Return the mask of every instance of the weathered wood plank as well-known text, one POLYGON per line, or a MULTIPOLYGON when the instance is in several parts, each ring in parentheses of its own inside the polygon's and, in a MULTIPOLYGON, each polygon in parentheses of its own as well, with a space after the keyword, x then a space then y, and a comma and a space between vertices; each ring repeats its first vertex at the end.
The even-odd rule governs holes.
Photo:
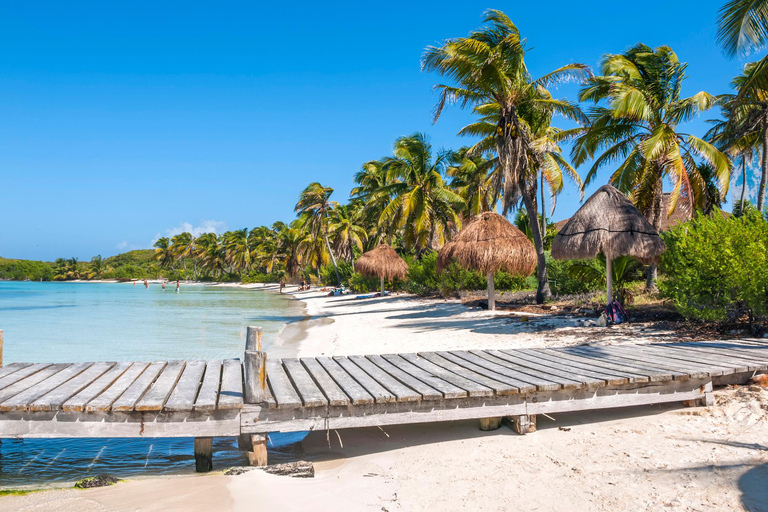
MULTIPOLYGON (((451 354, 494 372, 516 380, 529 386, 531 385, 541 391, 550 391, 561 389, 562 385, 556 382, 553 377, 545 378, 537 374, 533 375, 519 371, 513 367, 509 362, 493 356, 483 351, 477 350, 470 351, 451 351, 451 354)), ((525 385, 518 385, 521 389, 526 389, 525 385)))
POLYGON ((72 364, 56 364, 54 365, 45 365, 38 371, 30 371, 30 375, 25 378, 20 379, 14 383, 0 390, 0 402, 3 402, 19 394, 43 381, 70 366, 72 364))
POLYGON ((81 391, 113 367, 117 363, 111 362, 97 362, 75 377, 70 379, 61 385, 41 396, 29 405, 28 410, 33 411, 50 411, 60 409, 66 401, 81 391))
POLYGON ((315 359, 324 368, 337 384, 342 388, 346 395, 350 397, 351 402, 355 405, 364 404, 369 404, 374 402, 374 398, 335 361, 329 357, 319 357, 315 359))
POLYGON ((109 411, 115 402, 134 382, 149 367, 149 363, 143 362, 134 363, 110 385, 106 389, 85 405, 85 412, 104 412, 109 411))
POLYGON ((0 379, 0 390, 4 389, 50 366, 50 363, 40 363, 27 366, 0 379))
POLYGON ((657 351, 650 350, 640 345, 628 346, 630 345, 623 345, 621 353, 622 357, 635 357, 639 359, 676 367, 677 370, 688 373, 693 378, 697 378, 704 373, 707 376, 718 376, 724 373, 725 368, 718 365, 702 364, 684 360, 676 359, 666 354, 662 354, 657 351))
POLYGON ((531 374, 543 378, 554 380, 565 389, 578 389, 586 386, 586 383, 580 381, 564 373, 550 368, 507 353, 503 351, 495 350, 488 350, 484 352, 501 360, 505 361, 518 371, 531 374))
POLYGON ((298 393, 294 388, 283 367, 280 359, 270 360, 268 357, 267 364, 267 378, 271 389, 272 395, 277 403, 277 407, 287 407, 294 408, 302 406, 302 402, 298 393))
MULTIPOLYGON (((495 381, 503 382, 517 393, 526 393, 536 391, 536 386, 527 382, 522 381, 494 371, 488 368, 470 360, 476 357, 471 354, 466 353, 467 359, 463 358, 459 355, 450 351, 438 351, 436 354, 447 360, 469 369, 473 372, 487 377, 495 381)), ((489 367, 494 364, 486 361, 489 367)))
POLYGON ((579 382, 582 386, 589 387, 596 387, 603 386, 607 384, 606 380, 588 375, 588 372, 579 370, 562 362, 554 362, 546 360, 542 360, 538 355, 533 355, 521 350, 501 350, 502 353, 506 354, 518 363, 532 369, 542 371, 559 377, 579 382))
MULTIPOLYGON (((504 395, 517 393, 518 389, 505 383, 474 372, 465 366, 446 359, 442 357, 434 352, 421 352, 417 355, 432 364, 454 374, 467 381, 474 382, 478 385, 491 390, 491 394, 504 395)), ((471 395, 472 396, 490 396, 486 394, 471 395)))
POLYGON ((663 346, 665 353, 671 353, 683 355, 691 361, 704 364, 720 364, 725 366, 729 369, 731 373, 737 373, 762 369, 762 365, 753 363, 737 357, 733 357, 723 353, 710 353, 704 350, 698 348, 673 345, 663 346))
POLYGON ((132 411, 135 405, 144 395, 160 374, 167 364, 167 362, 162 361, 151 363, 128 387, 112 405, 112 411, 132 411))
POLYGON ((578 347, 593 354, 600 354, 604 357, 609 357, 613 360, 614 359, 626 360, 635 364, 641 364, 646 366, 659 368, 660 370, 673 373, 674 380, 679 380, 705 378, 712 376, 708 368, 702 368, 697 365, 681 365, 669 359, 661 358, 656 357, 643 352, 638 352, 630 350, 631 346, 623 345, 620 347, 609 346, 593 347, 578 347))
MULTIPOLYGON (((12 411, 25 410, 29 404, 41 396, 60 386, 69 380, 75 377, 93 364, 91 363, 77 363, 68 365, 60 371, 56 372, 47 378, 37 383, 26 388, 21 392, 8 399, 4 400, 0 404, 0 411, 12 411)), ((21 381, 18 385, 22 385, 26 381, 21 381)))
POLYGON ((418 379, 396 367, 379 355, 369 355, 365 356, 370 362, 384 371, 400 382, 405 386, 409 387, 421 395, 421 399, 428 401, 441 400, 443 397, 442 393, 418 379))
POLYGON ((395 396, 397 401, 405 402, 422 400, 421 394, 408 387, 379 367, 374 364, 363 356, 349 356, 349 360, 351 361, 382 385, 391 393, 395 396))
POLYGON ((219 399, 217 409, 237 409, 242 408, 244 401, 244 383, 242 365, 240 361, 235 359, 228 359, 223 361, 222 376, 219 399))
POLYGON ((661 382, 671 380, 685 380, 690 378, 689 374, 675 370, 671 370, 668 366, 656 364, 646 361, 622 357, 617 353, 608 353, 604 351, 602 347, 591 347, 577 346, 575 347, 566 347, 558 349, 562 352, 593 360, 602 363, 606 361, 629 368, 631 370, 641 372, 647 372, 649 376, 650 382, 661 382))
POLYGON ((4 378, 4 377, 24 368, 31 366, 31 363, 11 363, 4 366, 0 366, 0 379, 4 378))
MULTIPOLYGON (((558 357, 583 365, 586 368, 595 368, 596 370, 610 374, 627 377, 630 383, 650 382, 651 378, 648 370, 642 370, 606 359, 593 358, 593 359, 559 349, 553 349, 550 351, 556 353, 558 357)), ((666 378, 658 380, 672 380, 672 375, 666 376, 666 378)))
POLYGON ((206 365, 205 361, 188 361, 179 380, 165 404, 164 409, 171 412, 192 411, 194 407, 195 402, 202 380, 206 365))
POLYGON ((749 349, 742 349, 742 346, 734 345, 729 343, 695 342, 686 342, 684 345, 709 353, 725 355, 729 357, 733 357, 759 365, 761 370, 763 366, 768 366, 768 349, 762 353, 753 351, 749 349))
POLYGON ((79 392, 64 402, 61 409, 68 412, 84 411, 86 404, 95 398, 107 389, 124 373, 132 366, 133 362, 120 362, 115 365, 109 370, 84 388, 79 392))
POLYGON ((203 411, 214 410, 218 402, 219 391, 221 382, 221 376, 223 364, 221 360, 213 360, 206 363, 205 371, 198 395, 193 406, 195 411, 203 411))
POLYGON ((318 387, 310 375, 298 359, 290 358, 286 358, 282 360, 286 373, 298 392, 304 406, 307 407, 314 407, 327 405, 328 401, 323 393, 318 387))
POLYGON ((362 386, 363 386, 366 390, 374 399, 376 403, 383 403, 396 401, 396 397, 380 383, 374 379, 353 362, 345 357, 334 357, 334 360, 362 386))
POLYGON ((422 381, 442 393, 444 398, 449 399, 467 397, 469 392, 443 379, 430 372, 424 370, 405 359, 399 354, 386 354, 381 356, 390 363, 402 371, 409 374, 413 377, 422 381))
POLYGON ((347 406, 350 402, 349 398, 330 376, 326 370, 312 357, 300 358, 301 362, 322 390, 328 401, 331 406, 347 406))
POLYGON ((160 411, 170 396, 178 381, 185 366, 185 361, 170 361, 159 375, 145 394, 135 403, 134 408, 137 411, 160 411))
POLYGON ((532 356, 528 359, 534 360, 548 366, 571 373, 574 377, 579 378, 583 377, 597 379, 607 384, 616 385, 626 384, 630 382, 630 376, 601 368, 595 365, 587 365, 561 356, 556 352, 545 349, 523 349, 515 352, 520 352, 523 356, 532 356))

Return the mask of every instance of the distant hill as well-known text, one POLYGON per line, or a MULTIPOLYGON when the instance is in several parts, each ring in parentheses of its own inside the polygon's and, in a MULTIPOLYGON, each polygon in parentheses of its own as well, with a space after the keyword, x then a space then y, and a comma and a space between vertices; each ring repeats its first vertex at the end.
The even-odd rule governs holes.
POLYGON ((113 267, 131 264, 147 264, 155 261, 155 253, 154 249, 146 249, 142 250, 134 250, 104 259, 104 263, 113 267))

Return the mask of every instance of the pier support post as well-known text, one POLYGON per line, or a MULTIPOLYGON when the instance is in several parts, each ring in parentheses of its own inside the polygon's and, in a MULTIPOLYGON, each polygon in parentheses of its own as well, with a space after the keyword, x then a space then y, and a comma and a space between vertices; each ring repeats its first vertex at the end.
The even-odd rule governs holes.
POLYGON ((714 405, 713 388, 713 384, 710 382, 700 388, 703 393, 703 397, 702 398, 685 401, 683 402, 685 406, 690 407, 708 407, 714 405))
POLYGON ((262 345, 263 331, 262 327, 254 326, 248 326, 247 331, 245 349, 247 351, 262 351, 262 345))
POLYGON ((213 469, 212 458, 213 445, 212 445, 213 437, 200 437, 194 439, 194 454, 196 465, 196 472, 208 472, 213 469))
POLYGON ((488 418, 480 418, 480 431, 491 431, 500 428, 502 421, 502 417, 492 417, 488 418))
POLYGON ((267 435, 259 434, 250 434, 250 446, 247 454, 250 466, 265 466, 268 464, 267 445, 267 435))
POLYGON ((511 428, 517 433, 521 435, 536 432, 536 415, 519 415, 517 416, 512 416, 504 417, 504 423, 511 428))

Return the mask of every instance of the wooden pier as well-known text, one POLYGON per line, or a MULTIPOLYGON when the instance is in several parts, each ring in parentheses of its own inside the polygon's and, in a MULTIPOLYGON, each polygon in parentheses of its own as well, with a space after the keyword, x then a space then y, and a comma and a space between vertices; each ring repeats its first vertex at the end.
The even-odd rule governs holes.
POLYGON ((768 371, 768 341, 748 340, 638 345, 590 346, 545 349, 505 350, 470 350, 355 356, 271 359, 261 350, 261 329, 249 328, 244 360, 68 363, 15 363, 0 367, 0 438, 159 437, 194 437, 198 471, 211 470, 211 437, 238 436, 253 465, 267 464, 266 437, 268 433, 319 430, 473 419, 478 419, 483 430, 498 428, 504 420, 520 434, 536 430, 536 415, 669 402, 710 405, 713 383, 726 379, 742 383, 756 373, 768 371))

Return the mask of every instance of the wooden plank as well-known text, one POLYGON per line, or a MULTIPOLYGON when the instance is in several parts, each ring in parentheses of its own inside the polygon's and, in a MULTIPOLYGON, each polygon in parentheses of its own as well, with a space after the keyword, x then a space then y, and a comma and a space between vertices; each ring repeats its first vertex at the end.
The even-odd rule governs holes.
POLYGON ((364 356, 373 364, 406 386, 414 390, 421 395, 422 400, 431 401, 443 399, 443 394, 439 391, 393 365, 379 355, 364 356))
POLYGON ((111 384, 106 389, 85 405, 85 412, 105 412, 110 410, 113 404, 133 383, 149 367, 149 363, 143 362, 135 362, 111 384))
POLYGON ((586 364, 563 357, 558 353, 547 349, 522 349, 515 352, 526 355, 530 355, 532 359, 551 367, 568 371, 572 371, 574 376, 581 375, 591 378, 598 379, 608 384, 615 385, 619 385, 629 383, 631 376, 602 368, 595 365, 586 364))
POLYGON ((217 404, 221 380, 221 375, 223 364, 221 360, 213 360, 206 363, 205 371, 198 395, 193 406, 195 411, 201 411, 214 410, 217 404))
POLYGON ((530 368, 546 372, 559 377, 576 381, 587 387, 596 387, 603 386, 607 384, 606 380, 589 375, 589 372, 579 370, 562 362, 555 362, 541 359, 537 356, 521 350, 502 350, 502 352, 513 358, 520 364, 530 368))
POLYGON ((397 401, 402 402, 417 401, 422 399, 421 394, 408 387, 363 356, 350 356, 347 358, 351 361, 382 385, 391 393, 395 396, 397 401))
POLYGON ((195 402, 206 367, 206 361, 197 361, 187 362, 182 374, 166 403, 165 402, 164 410, 175 412, 188 411, 192 411, 194 407, 195 402))
MULTIPOLYGON (((593 367, 598 370, 613 373, 613 374, 627 377, 631 383, 649 382, 651 378, 648 370, 640 370, 636 368, 604 359, 595 358, 593 359, 559 349, 551 349, 561 358, 577 363, 582 363, 588 367, 593 367)), ((672 376, 668 375, 664 380, 672 380, 672 376)))
MULTIPOLYGON (((470 351, 451 351, 452 354, 484 368, 521 382, 529 386, 531 385, 541 391, 554 391, 562 388, 562 385, 556 382, 553 377, 546 378, 536 374, 533 375, 521 372, 511 367, 510 363, 478 350, 470 351)), ((522 385, 518 385, 522 389, 526 388, 522 385)))
POLYGON ((152 385, 165 367, 167 362, 152 362, 143 373, 136 378, 113 404, 112 411, 132 411, 137 402, 142 398, 152 385))
POLYGON ((298 359, 290 358, 281 359, 286 373, 301 397, 304 407, 315 407, 328 405, 328 401, 323 393, 318 387, 310 375, 298 359))
POLYGON ((657 351, 650 350, 639 345, 633 346, 621 346, 621 355, 630 354, 634 357, 672 366, 676 365, 678 370, 688 373, 693 378, 697 378, 700 374, 704 373, 708 376, 718 376, 723 374, 727 367, 718 365, 695 363, 684 358, 678 359, 672 357, 666 354, 662 354, 657 351))
POLYGON ((278 407, 290 407, 294 408, 302 406, 302 402, 300 397, 285 372, 280 359, 271 360, 267 358, 267 377, 270 388, 278 407))
POLYGON ((376 403, 396 402, 396 397, 380 383, 374 379, 353 362, 345 357, 334 357, 334 360, 362 386, 374 399, 376 403))
POLYGON ((354 405, 363 404, 371 404, 375 401, 372 395, 356 381, 335 361, 329 357, 317 357, 316 359, 321 366, 326 370, 331 377, 344 391, 354 405))
MULTIPOLYGON (((0 411, 11 411, 26 410, 27 407, 38 398, 68 381, 78 375, 94 363, 78 363, 76 364, 66 365, 66 367, 34 385, 27 387, 21 392, 8 399, 3 400, 0 404, 0 411)), ((21 381, 18 385, 23 385, 25 381, 21 381)))
MULTIPOLYGON (((3 402, 19 394, 43 381, 70 366, 72 364, 56 364, 54 365, 44 365, 41 370, 37 371, 32 370, 28 377, 20 379, 14 383, 0 390, 0 402, 3 402)), ((26 369, 20 371, 24 372, 26 369)))
MULTIPOLYGON (((511 388, 515 389, 514 393, 526 393, 536 391, 536 386, 527 382, 522 381, 494 371, 486 367, 461 357, 451 351, 438 351, 436 354, 447 360, 455 363, 471 370, 475 373, 486 376, 495 381, 503 382, 511 388)), ((469 354, 469 358, 477 357, 469 354)), ((490 367, 494 363, 488 363, 490 367)))
POLYGON ((433 373, 426 371, 403 358, 400 354, 386 354, 381 356, 390 363, 402 371, 409 374, 413 377, 422 381, 442 393, 444 398, 449 399, 467 397, 468 395, 467 391, 457 386, 438 377, 433 373))
POLYGON ((507 362, 507 364, 512 364, 514 368, 520 371, 536 375, 545 378, 554 380, 565 389, 578 389, 586 386, 586 383, 580 381, 567 374, 540 364, 515 356, 503 351, 495 350, 487 350, 486 353, 497 358, 507 362))
POLYGON ((94 399, 108 388, 124 373, 132 366, 133 362, 120 362, 76 394, 64 402, 62 406, 62 410, 70 412, 79 411, 83 411, 87 403, 94 399))
POLYGON ((111 362, 100 362, 94 364, 78 375, 49 392, 41 396, 29 405, 28 409, 32 411, 51 411, 60 409, 67 400, 74 396, 101 376, 113 367, 117 363, 111 362))
MULTIPOLYGON (((710 368, 703 368, 698 365, 683 365, 678 361, 656 357, 643 352, 633 351, 631 346, 623 345, 620 347, 615 347, 609 346, 599 347, 599 352, 608 355, 611 359, 618 358, 624 359, 639 364, 656 367, 664 371, 670 371, 674 372, 674 380, 680 380, 692 378, 706 378, 712 376, 710 370, 718 374, 718 371, 710 368)), ((589 347, 594 354, 597 348, 589 347)))
POLYGON ((764 351, 762 354, 748 348, 743 350, 741 346, 728 343, 696 342, 687 342, 684 344, 711 353, 724 354, 729 356, 756 363, 760 365, 768 365, 768 351, 764 351))
POLYGON ((4 366, 0 366, 0 379, 17 371, 32 365, 29 363, 12 363, 4 366))
POLYGON ((12 373, 0 379, 0 390, 8 387, 50 366, 50 363, 39 363, 37 364, 33 364, 12 373))
POLYGON ((671 369, 665 365, 660 365, 645 361, 639 361, 635 359, 620 357, 619 355, 605 352, 599 347, 591 347, 578 346, 574 347, 566 347, 558 349, 559 351, 597 361, 601 363, 607 361, 613 364, 620 365, 628 368, 633 371, 643 372, 647 372, 651 382, 662 382, 670 380, 684 380, 690 378, 689 374, 671 369))
POLYGON ((234 359, 228 359, 223 361, 222 376, 219 399, 217 409, 238 409, 242 408, 244 401, 244 381, 241 361, 234 359))
POLYGON ((759 370, 764 368, 768 368, 768 365, 762 365, 722 353, 712 353, 697 347, 685 347, 673 345, 664 346, 664 353, 678 353, 687 356, 689 360, 707 364, 712 363, 726 365, 734 373, 759 370))
MULTIPOLYGON (((470 369, 468 364, 459 364, 442 357, 434 352, 421 352, 417 354, 425 360, 466 380, 477 383, 479 385, 492 390, 493 394, 500 395, 506 395, 513 394, 518 392, 518 388, 501 381, 490 378, 483 374, 474 372, 470 369)), ((487 395, 475 395, 478 396, 489 396, 487 395)))
POLYGON ((137 411, 160 411, 163 407, 170 396, 178 381, 185 366, 185 361, 170 361, 152 384, 145 394, 135 403, 134 408, 137 411))
POLYGON ((308 357, 299 359, 306 369, 322 390, 328 401, 331 406, 347 406, 350 402, 349 398, 330 376, 326 370, 313 358, 308 357))

